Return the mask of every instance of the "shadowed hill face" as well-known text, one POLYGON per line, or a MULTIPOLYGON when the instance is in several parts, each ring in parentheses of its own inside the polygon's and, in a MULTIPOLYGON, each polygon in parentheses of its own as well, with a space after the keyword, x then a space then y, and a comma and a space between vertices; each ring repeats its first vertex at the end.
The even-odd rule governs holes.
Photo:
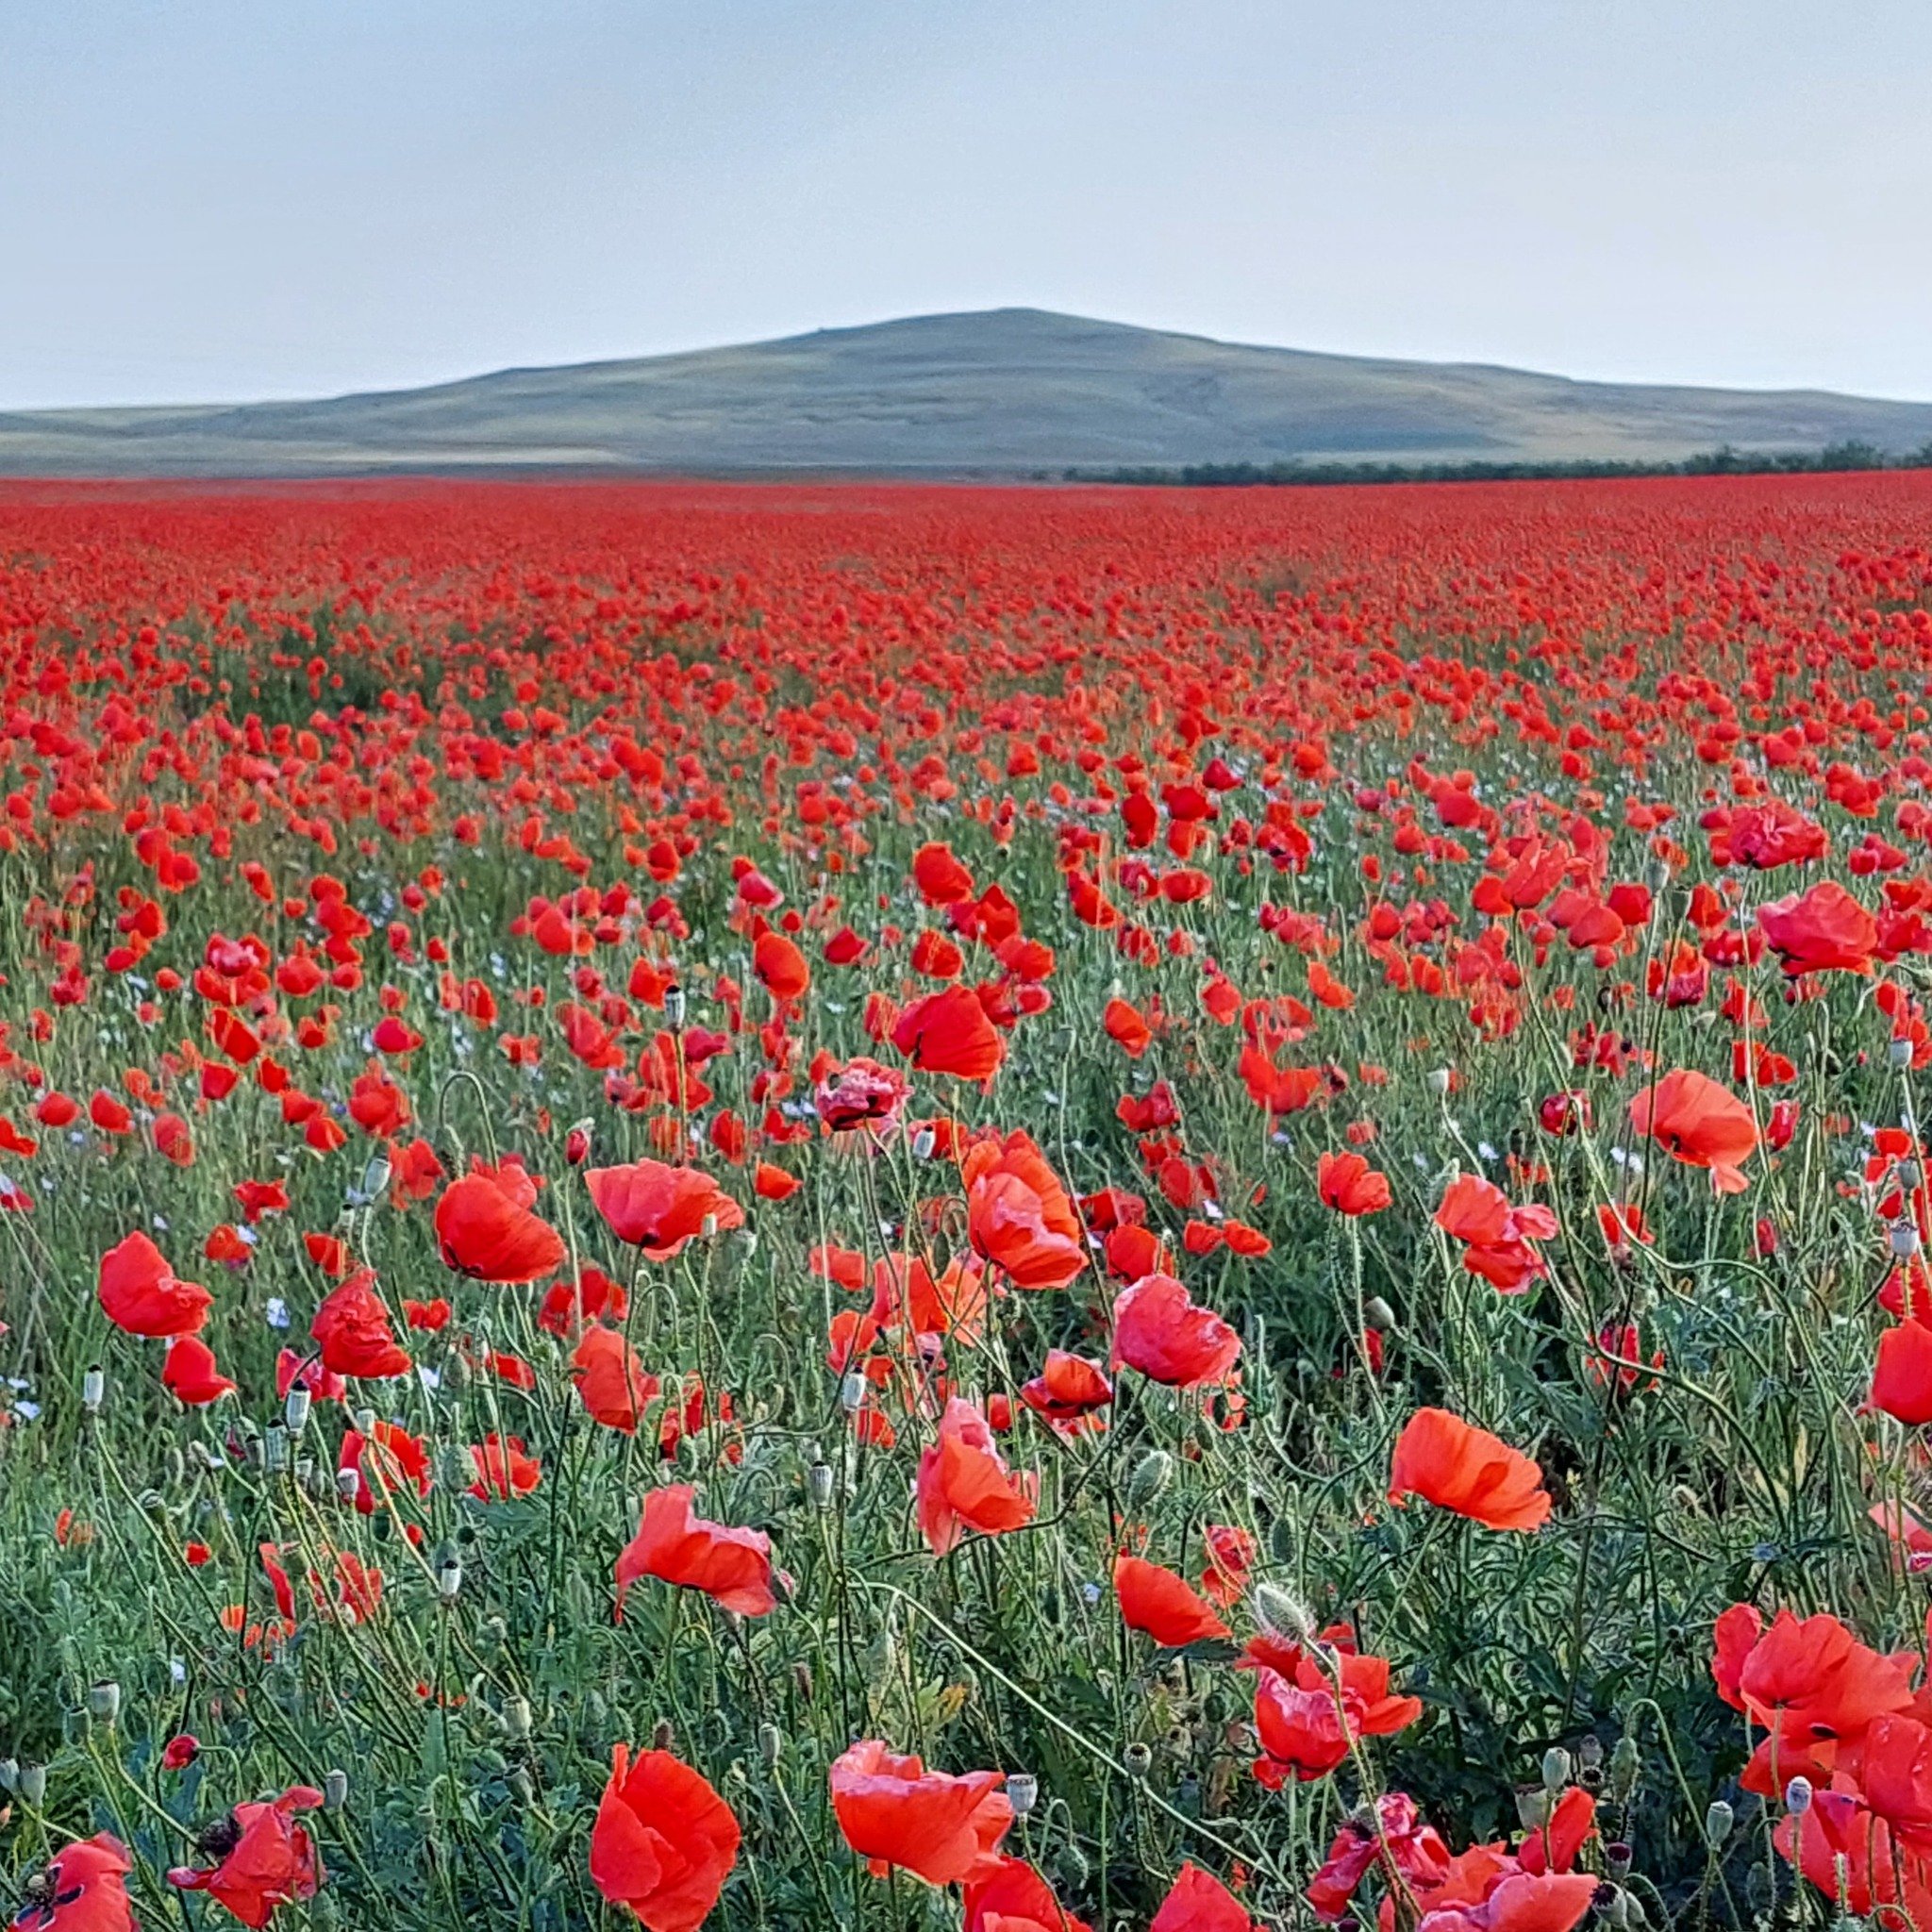
POLYGON ((502 372, 433 388, 295 403, 0 415, 0 472, 92 474, 291 474, 389 468, 565 465, 725 474, 782 470, 963 474, 1231 462, 1676 460, 1726 443, 1757 451, 1808 450, 1855 440, 1896 455, 1932 442, 1932 407, 1806 391, 1760 392, 1591 383, 1498 368, 1373 359, 1239 345, 1023 308, 916 318, 742 346, 614 362, 502 372))

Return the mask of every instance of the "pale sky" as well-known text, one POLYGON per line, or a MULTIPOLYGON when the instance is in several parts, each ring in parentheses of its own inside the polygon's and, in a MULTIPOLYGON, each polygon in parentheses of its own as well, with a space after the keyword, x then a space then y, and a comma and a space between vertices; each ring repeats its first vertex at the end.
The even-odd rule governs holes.
POLYGON ((1024 304, 1245 341, 1346 352, 1507 363, 1585 376, 1848 390, 1932 400, 1932 8, 1918 0, 0 0, 0 408, 318 394, 421 383, 500 367, 656 353, 922 312, 1024 304))

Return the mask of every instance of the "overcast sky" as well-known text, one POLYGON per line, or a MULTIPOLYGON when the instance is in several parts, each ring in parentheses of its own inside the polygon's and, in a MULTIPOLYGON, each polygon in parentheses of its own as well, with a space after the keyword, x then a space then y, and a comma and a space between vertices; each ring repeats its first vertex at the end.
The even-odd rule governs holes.
POLYGON ((298 395, 418 383, 497 367, 651 353, 930 311, 1023 303, 1245 341, 1361 353, 1509 363, 1579 375, 1839 389, 1932 399, 1932 8, 1922 0, 5 0, 0 8, 0 407, 298 395))

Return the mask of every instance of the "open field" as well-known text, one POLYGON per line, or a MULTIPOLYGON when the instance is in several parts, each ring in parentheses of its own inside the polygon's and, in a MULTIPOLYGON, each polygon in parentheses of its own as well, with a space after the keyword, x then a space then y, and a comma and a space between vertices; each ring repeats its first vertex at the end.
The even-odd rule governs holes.
POLYGON ((1932 474, 1257 492, 540 484, 0 487, 0 1907, 38 1932, 248 1925, 540 1932, 584 1926, 1239 1932, 1348 1919, 1414 1932, 1932 1922, 1931 1482, 1932 1220, 1918 1124, 1932 1052, 1932 474))

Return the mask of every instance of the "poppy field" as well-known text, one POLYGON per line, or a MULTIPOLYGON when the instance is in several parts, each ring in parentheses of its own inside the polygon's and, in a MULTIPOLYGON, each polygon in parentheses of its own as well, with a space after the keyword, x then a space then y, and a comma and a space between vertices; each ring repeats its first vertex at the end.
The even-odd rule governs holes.
POLYGON ((1255 491, 425 482, 254 488, 0 485, 0 1921, 37 1932, 229 1926, 1224 1932, 1336 1924, 1434 1932, 1932 1923, 1932 1216, 1921 1121, 1932 1040, 1932 475, 1892 475, 1255 491))

